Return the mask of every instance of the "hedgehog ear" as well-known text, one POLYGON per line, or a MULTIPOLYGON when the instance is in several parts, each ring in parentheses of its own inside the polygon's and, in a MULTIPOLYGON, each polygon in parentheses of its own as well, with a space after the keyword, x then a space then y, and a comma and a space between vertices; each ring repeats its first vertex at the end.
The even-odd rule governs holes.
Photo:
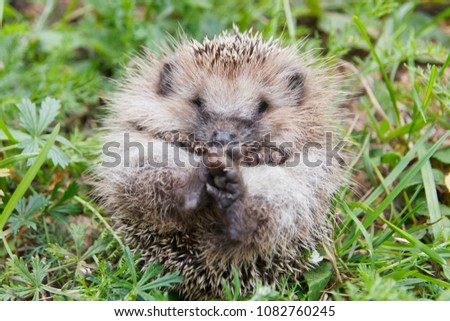
POLYGON ((295 72, 290 74, 287 76, 288 85, 288 89, 295 94, 295 98, 296 96, 299 102, 302 98, 304 93, 305 87, 305 81, 306 77, 303 73, 299 72, 295 72))
POLYGON ((173 63, 165 63, 162 68, 161 72, 160 73, 160 77, 158 87, 158 94, 162 96, 168 96, 169 94, 174 92, 173 85, 173 74, 175 67, 173 63))

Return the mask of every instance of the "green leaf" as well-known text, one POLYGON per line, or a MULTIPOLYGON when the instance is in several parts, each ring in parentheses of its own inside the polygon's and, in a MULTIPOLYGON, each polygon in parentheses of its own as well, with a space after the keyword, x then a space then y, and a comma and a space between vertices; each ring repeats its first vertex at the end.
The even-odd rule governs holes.
POLYGON ((59 205, 72 198, 79 192, 79 186, 77 182, 75 181, 73 181, 67 188, 63 195, 60 199, 56 204, 57 205, 59 205))
POLYGON ((387 119, 383 119, 380 124, 380 131, 384 133, 389 132, 390 130, 390 124, 388 120, 387 119))
POLYGON ((78 261, 76 257, 72 252, 65 248, 57 244, 49 244, 48 248, 46 250, 53 255, 61 260, 64 260, 64 262, 69 262, 73 263, 78 261))
POLYGON ((41 108, 39 114, 39 120, 37 126, 37 130, 39 134, 43 132, 50 124, 56 117, 59 111, 60 107, 60 102, 54 98, 46 97, 42 103, 41 104, 41 108))
POLYGON ((44 279, 47 275, 50 264, 45 262, 44 258, 40 260, 38 257, 32 257, 31 261, 31 265, 33 273, 35 283, 33 284, 37 287, 38 287, 42 285, 44 279))
POLYGON ((382 141, 386 142, 390 141, 400 136, 407 134, 411 134, 419 131, 424 127, 425 123, 423 119, 421 118, 417 118, 415 122, 410 122, 404 125, 400 126, 399 126, 395 129, 389 132, 384 136, 384 140, 382 141))
POLYGON ((23 198, 18 202, 15 208, 19 215, 12 215, 9 221, 12 228, 13 235, 15 235, 22 226, 26 226, 30 228, 35 229, 38 222, 34 216, 44 210, 48 200, 44 195, 36 194, 29 197, 28 202, 23 198))
POLYGON ((141 288, 144 290, 159 289, 159 288, 172 286, 173 284, 180 283, 182 280, 181 275, 180 277, 178 273, 168 273, 148 283, 144 286, 141 288))
POLYGON ((82 214, 82 209, 79 205, 75 204, 63 204, 55 206, 47 210, 47 213, 51 215, 61 222, 68 222, 67 214, 68 215, 73 215, 82 214))
POLYGON ((82 254, 84 246, 85 246, 85 239, 87 230, 87 226, 84 224, 71 224, 70 227, 70 233, 74 241, 76 254, 78 258, 80 258, 82 254))
POLYGON ((55 166, 59 166, 63 168, 67 166, 70 160, 69 156, 57 146, 52 146, 48 154, 48 158, 50 158, 55 166))
POLYGON ((137 272, 135 266, 133 255, 129 247, 125 247, 124 252, 124 260, 127 267, 131 275, 133 284, 136 284, 137 282, 137 272))
POLYGON ((432 157, 438 160, 442 163, 446 164, 450 164, 450 146, 436 152, 432 157))
MULTIPOLYGON (((434 178, 435 184, 440 185, 444 185, 444 181, 445 175, 440 170, 436 169, 432 169, 433 176, 434 178)), ((422 175, 421 173, 417 173, 416 175, 409 180, 405 186, 405 188, 408 187, 420 184, 423 184, 423 180, 422 175)), ((404 175, 401 175, 400 178, 401 179, 404 175)))
POLYGON ((158 264, 153 264, 149 266, 148 266, 145 271, 138 283, 139 286, 144 287, 145 287, 145 283, 146 285, 150 279, 155 277, 159 274, 163 272, 163 271, 162 267, 158 264))
POLYGON ((307 271, 303 274, 306 280, 309 288, 307 296, 309 301, 314 301, 319 299, 322 291, 324 290, 330 279, 332 275, 332 266, 330 262, 324 260, 319 267, 313 270, 307 271))
POLYGON ((94 255, 103 251, 107 249, 110 244, 108 241, 103 239, 98 239, 100 240, 96 240, 93 245, 88 248, 82 256, 81 258, 82 260, 86 260, 90 258, 94 255))
POLYGON ((440 211, 442 215, 449 216, 450 218, 450 207, 443 204, 439 204, 440 208, 440 211))
POLYGON ((44 292, 43 287, 43 280, 47 277, 50 264, 45 262, 45 259, 39 259, 39 257, 31 257, 31 272, 29 269, 23 258, 18 258, 14 255, 13 259, 8 259, 7 264, 8 268, 13 275, 17 277, 11 285, 13 291, 18 296, 24 299, 32 297, 34 301, 40 299, 40 294, 44 292))
POLYGON ((398 153, 394 152, 387 152, 381 156, 381 162, 389 165, 393 167, 394 167, 400 162, 401 158, 401 157, 398 153))
POLYGON ((69 140, 62 136, 58 135, 56 139, 56 140, 62 144, 75 150, 76 150, 76 148, 69 140))
MULTIPOLYGON (((48 139, 48 135, 42 135, 42 134, 56 117, 60 109, 60 104, 58 100, 47 97, 42 103, 37 116, 36 106, 30 100, 23 100, 21 104, 18 104, 20 119, 25 130, 31 134, 31 136, 21 140, 18 147, 22 149, 22 154, 36 153, 43 144, 46 139, 48 139)), ((70 160, 69 156, 57 146, 52 146, 48 154, 48 159, 49 157, 55 166, 59 166, 63 168, 67 166, 70 160)), ((71 148, 75 148, 71 142, 61 136, 57 136, 56 140, 71 148)), ((35 158, 29 158, 26 165, 30 166, 33 164, 35 158)))
POLYGON ((437 299, 439 301, 450 301, 450 289, 447 289, 447 290, 441 293, 437 299))
MULTIPOLYGON (((37 139, 33 138, 29 138, 24 140, 20 142, 18 147, 22 149, 22 154, 27 154, 38 153, 39 149, 39 143, 37 139)), ((27 162, 27 166, 31 166, 36 158, 32 157, 34 158, 29 158, 27 162)))
POLYGON ((21 103, 17 104, 19 111, 19 119, 21 122, 24 129, 33 136, 38 136, 40 133, 37 128, 38 120, 36 108, 36 105, 28 99, 23 99, 21 103))
POLYGON ((448 279, 446 280, 450 280, 450 266, 448 265, 441 265, 442 267, 444 276, 448 279))
MULTIPOLYGON (((0 140, 6 140, 12 143, 16 143, 32 137, 28 134, 28 133, 10 128, 5 125, 5 129, 10 133, 6 135, 4 130, 0 131, 0 140)), ((1 124, 1 120, 0 118, 0 122, 1 124)))
POLYGON ((46 160, 48 152, 55 141, 60 129, 60 125, 58 123, 53 130, 50 136, 33 165, 29 169, 6 205, 0 217, 0 230, 2 230, 15 207, 18 202, 26 192, 40 168, 46 160))

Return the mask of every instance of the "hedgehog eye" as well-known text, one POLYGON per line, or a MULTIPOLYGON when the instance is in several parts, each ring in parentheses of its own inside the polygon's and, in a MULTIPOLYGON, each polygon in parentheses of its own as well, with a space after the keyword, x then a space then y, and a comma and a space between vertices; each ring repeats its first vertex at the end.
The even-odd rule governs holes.
POLYGON ((197 98, 194 98, 191 102, 193 105, 200 109, 203 108, 204 104, 202 99, 199 97, 195 97, 197 98))
POLYGON ((258 107, 257 109, 259 114, 261 114, 267 111, 267 110, 269 106, 269 104, 265 101, 263 100, 259 102, 258 107))

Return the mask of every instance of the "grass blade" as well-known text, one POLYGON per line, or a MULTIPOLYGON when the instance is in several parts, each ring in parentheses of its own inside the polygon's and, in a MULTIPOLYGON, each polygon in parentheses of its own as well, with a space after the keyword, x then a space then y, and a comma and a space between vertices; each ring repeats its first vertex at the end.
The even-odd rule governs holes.
POLYGON ((375 59, 378 64, 384 80, 386 84, 389 94, 391 100, 394 108, 396 118, 395 120, 397 125, 400 125, 400 113, 398 108, 394 91, 392 84, 377 53, 376 52, 375 48, 372 43, 368 34, 360 20, 357 16, 354 16, 353 19, 354 22, 362 35, 362 36, 367 43, 375 59))
MULTIPOLYGON (((391 237, 394 232, 392 231, 385 231, 381 236, 376 239, 374 243, 374 247, 377 247, 382 244, 391 237)), ((399 223, 395 225, 400 226, 405 223, 407 219, 417 212, 423 206, 420 204, 410 211, 405 215, 403 217, 399 223)))
POLYGON ((446 18, 450 16, 450 8, 448 8, 442 12, 438 14, 430 21, 426 24, 417 32, 416 36, 418 37, 431 27, 435 26, 439 21, 446 18))
POLYGON ((450 53, 449 53, 445 61, 440 70, 438 75, 440 76, 438 77, 442 77, 446 69, 450 63, 450 53))
MULTIPOLYGON (((415 156, 420 145, 422 145, 429 136, 434 126, 429 127, 423 136, 419 138, 417 142, 384 180, 384 184, 378 186, 364 202, 369 206, 380 197, 381 194, 385 191, 385 187, 390 185, 402 174, 405 169, 415 156)), ((342 248, 338 251, 341 253, 349 248, 353 242, 357 239, 360 234, 356 231, 350 234, 346 241, 343 243, 342 248)), ((360 208, 358 208, 353 211, 356 217, 364 211, 360 208)))
POLYGON ((3 17, 4 1, 5 0, 0 0, 0 28, 2 25, 3 17))
POLYGON ((36 153, 28 153, 26 154, 21 154, 12 156, 0 161, 0 168, 3 168, 9 165, 10 164, 23 160, 25 160, 36 156, 40 154, 36 153))
MULTIPOLYGON (((365 218, 363 222, 366 227, 372 223, 376 218, 380 217, 380 214, 385 210, 404 188, 410 179, 414 177, 436 151, 445 140, 449 136, 450 132, 446 132, 448 133, 445 135, 428 150, 411 169, 406 172, 406 173, 400 181, 383 200, 375 211, 367 216, 365 218)), ((423 146, 420 144, 419 149, 423 146)))
POLYGON ((427 88, 424 100, 423 101, 421 109, 422 113, 422 115, 427 106, 430 99, 431 95, 437 70, 435 65, 432 66, 432 67, 428 85, 427 88))
POLYGON ((295 31, 293 15, 292 14, 290 5, 289 0, 283 0, 283 4, 286 17, 287 24, 289 35, 291 39, 291 40, 295 40, 295 31))
MULTIPOLYGON (((435 239, 438 239, 443 233, 443 227, 442 222, 438 222, 441 220, 441 215, 438 198, 436 190, 436 185, 435 180, 432 169, 429 159, 427 159, 424 165, 421 169, 421 172, 424 185, 428 208, 430 223, 434 223, 431 227, 433 234, 435 239)), ((423 158, 425 154, 425 149, 422 145, 418 150, 419 158, 423 158)))
POLYGON ((8 202, 5 207, 0 217, 0 230, 4 230, 3 229, 9 217, 13 211, 17 203, 22 197, 31 184, 34 178, 45 161, 48 153, 51 147, 54 143, 59 132, 60 128, 60 124, 57 124, 53 130, 46 143, 33 164, 29 169, 8 202))
POLYGON ((425 281, 428 282, 450 289, 450 283, 441 280, 424 274, 419 273, 415 271, 407 271, 405 274, 402 270, 401 272, 402 273, 396 272, 389 274, 389 277, 391 277, 396 280, 399 280, 404 279, 409 276, 412 276, 425 281))
POLYGON ((12 143, 16 143, 18 142, 13 136, 7 127, 3 119, 1 117, 0 120, 0 128, 4 133, 8 140, 12 143))
MULTIPOLYGON (((420 98, 416 88, 415 73, 415 62, 412 56, 408 60, 407 68, 410 79, 411 87, 411 95, 413 99, 414 103, 415 109, 418 110, 424 122, 426 123, 427 121, 423 108, 424 104, 420 102, 420 98)), ((418 119, 416 115, 414 122, 410 123, 413 128, 414 124, 418 119)))
MULTIPOLYGON (((424 164, 436 151, 443 142, 449 136, 450 132, 447 132, 443 137, 430 148, 427 152, 407 173, 397 185, 386 197, 375 211, 367 216, 363 222, 365 227, 371 224, 392 201, 401 192, 405 185, 421 168, 424 164)), ((385 179, 383 184, 378 186, 370 196, 366 199, 365 203, 369 206, 379 197, 384 190, 384 186, 390 186, 404 170, 429 135, 432 128, 431 126, 426 132, 424 136, 421 137, 413 147, 398 164, 395 168, 385 179)), ((354 241, 360 236, 360 230, 355 230, 353 234, 351 234, 343 244, 341 249, 338 251, 341 253, 349 248, 354 241)), ((353 213, 357 216, 362 213, 362 209, 356 209, 353 213)))
POLYGON ((438 263, 442 266, 446 266, 447 262, 435 251, 410 234, 405 231, 404 231, 398 227, 382 217, 379 217, 380 221, 381 220, 401 236, 407 240, 412 244, 418 249, 423 252, 427 255, 433 260, 438 263))
POLYGON ((373 242, 371 236, 366 229, 359 219, 355 216, 353 212, 344 201, 342 204, 343 208, 344 207, 346 214, 348 214, 354 222, 360 231, 363 235, 367 242, 368 247, 371 260, 371 266, 374 270, 375 264, 373 256, 374 252, 373 242))

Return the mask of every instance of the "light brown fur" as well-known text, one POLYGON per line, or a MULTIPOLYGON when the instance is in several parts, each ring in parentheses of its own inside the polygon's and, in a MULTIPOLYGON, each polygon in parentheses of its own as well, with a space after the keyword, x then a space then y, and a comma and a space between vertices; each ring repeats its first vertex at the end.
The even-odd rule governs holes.
MULTIPOLYGON (((258 279, 269 285, 275 285, 285 277, 297 278, 304 269, 313 265, 308 260, 308 254, 320 243, 330 239, 329 203, 343 181, 341 167, 334 159, 331 166, 308 167, 302 162, 294 167, 261 165, 252 167, 233 168, 243 186, 239 199, 242 204, 238 224, 256 224, 256 228, 241 228, 244 234, 239 242, 232 242, 223 219, 224 213, 216 208, 213 200, 192 213, 181 213, 176 201, 182 188, 195 176, 198 169, 194 166, 180 167, 172 162, 165 167, 157 168, 142 163, 136 149, 132 149, 130 167, 96 168, 97 193, 113 218, 126 243, 142 253, 142 259, 146 264, 158 260, 168 272, 179 271, 184 279, 175 289, 188 299, 209 299, 223 296, 221 280, 232 280, 231 267, 235 267, 241 279, 241 295, 254 291, 258 279)), ((120 82, 119 90, 108 99, 111 112, 106 122, 105 142, 112 141, 121 142, 121 146, 114 151, 123 156, 123 133, 130 133, 130 140, 142 142, 148 156, 147 141, 154 142, 152 153, 154 158, 161 158, 164 133, 170 132, 195 133, 196 139, 208 141, 215 129, 232 131, 239 141, 260 140, 269 132, 273 141, 295 143, 288 151, 290 156, 300 151, 307 142, 315 142, 325 146, 325 132, 334 132, 335 143, 341 138, 336 129, 337 119, 334 107, 340 96, 337 77, 309 54, 298 55, 298 47, 284 47, 277 41, 263 41, 260 35, 235 31, 235 34, 224 33, 211 40, 206 39, 201 43, 185 40, 175 46, 174 50, 158 58, 148 51, 129 68, 127 77, 120 82), (261 116, 255 111, 260 101, 266 101, 269 107, 261 116), (201 97, 202 109, 195 105, 196 97, 201 97), (199 122, 202 113, 210 117, 199 122)), ((171 145, 168 151, 170 161, 174 153, 179 153, 182 160, 191 156, 188 151, 171 145)), ((311 149, 310 159, 326 161, 325 150, 311 149)))

